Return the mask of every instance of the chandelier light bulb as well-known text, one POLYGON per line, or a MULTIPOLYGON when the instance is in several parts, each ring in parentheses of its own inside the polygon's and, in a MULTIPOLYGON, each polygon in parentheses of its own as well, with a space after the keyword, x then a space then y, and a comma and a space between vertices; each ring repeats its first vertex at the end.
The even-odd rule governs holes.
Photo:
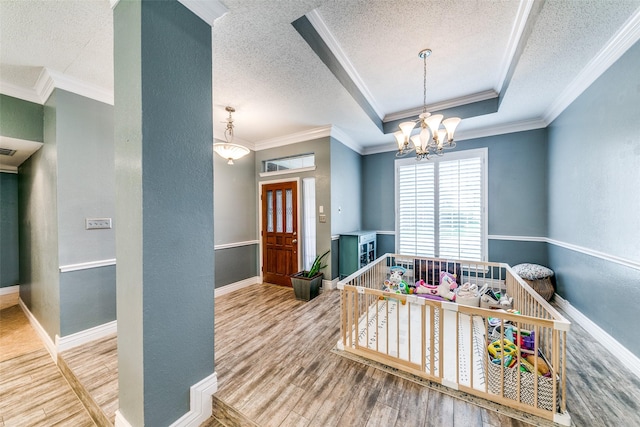
POLYGON ((443 125, 446 129, 448 137, 448 141, 452 141, 453 139, 454 133, 458 125, 461 121, 461 119, 457 117, 453 117, 447 119, 442 122, 443 125))
POLYGON ((438 114, 437 115, 433 115, 429 117, 426 121, 426 123, 429 128, 434 136, 435 137, 437 133, 440 126, 440 122, 442 121, 444 115, 438 114))
POLYGON ((399 126, 404 136, 406 142, 407 141, 408 141, 412 131, 416 125, 416 122, 412 121, 406 121, 408 122, 403 122, 399 124, 399 126))
POLYGON ((398 150, 402 150, 403 149, 405 140, 404 135, 402 131, 397 131, 393 133, 397 141, 398 149, 398 150))

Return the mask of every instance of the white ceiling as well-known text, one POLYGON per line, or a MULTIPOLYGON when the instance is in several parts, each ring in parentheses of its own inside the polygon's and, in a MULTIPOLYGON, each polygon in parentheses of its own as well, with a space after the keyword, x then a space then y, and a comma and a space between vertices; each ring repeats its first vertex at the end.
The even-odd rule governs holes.
MULTIPOLYGON (((422 107, 422 61, 417 57, 420 50, 431 47, 433 54, 427 61, 427 104, 434 104, 481 94, 503 95, 498 112, 462 120, 457 139, 542 127, 551 121, 618 57, 640 37, 640 0, 565 0, 527 1, 418 0, 220 0, 228 10, 213 26, 214 98, 214 120, 217 129, 222 129, 227 104, 235 107, 236 137, 255 150, 300 139, 322 127, 334 126, 348 145, 363 153, 394 149, 393 135, 384 135, 290 23, 306 14, 324 29, 324 37, 381 119, 409 115, 400 113, 422 107)), ((86 93, 99 93, 108 102, 113 90, 113 22, 109 0, 0 0, 0 92, 40 102, 38 80, 45 67, 55 84, 64 88, 83 87, 86 93)))

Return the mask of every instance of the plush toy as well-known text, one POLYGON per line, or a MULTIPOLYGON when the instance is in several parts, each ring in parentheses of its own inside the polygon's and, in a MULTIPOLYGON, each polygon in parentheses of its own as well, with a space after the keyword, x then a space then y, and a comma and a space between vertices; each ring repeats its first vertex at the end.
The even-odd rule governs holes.
POLYGON ((450 301, 455 301, 456 299, 456 294, 451 290, 450 283, 447 281, 442 281, 437 288, 437 295, 438 295, 450 301))
POLYGON ((429 294, 434 295, 437 293, 437 289, 434 287, 427 284, 424 280, 421 279, 415 282, 415 293, 418 294, 429 294))
POLYGON ((448 283, 449 285, 449 289, 452 291, 456 289, 457 288, 456 275, 445 271, 444 271, 440 273, 439 278, 439 282, 440 284, 444 283, 448 283))
POLYGON ((390 275, 389 282, 390 282, 392 291, 399 293, 405 294, 409 294, 409 287, 407 283, 403 279, 403 271, 399 268, 393 268, 390 275))

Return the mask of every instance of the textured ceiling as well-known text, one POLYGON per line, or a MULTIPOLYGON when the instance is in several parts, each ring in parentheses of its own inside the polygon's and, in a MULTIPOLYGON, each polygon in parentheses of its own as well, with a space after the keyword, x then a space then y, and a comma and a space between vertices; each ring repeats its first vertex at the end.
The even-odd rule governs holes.
MULTIPOLYGON (((439 1, 389 0, 221 0, 230 12, 217 20, 213 29, 214 51, 214 121, 217 130, 222 129, 227 104, 235 107, 236 136, 251 146, 328 125, 335 125, 363 150, 394 146, 392 135, 384 135, 290 23, 315 10, 369 94, 369 101, 376 109, 381 119, 388 115, 420 107, 422 102, 422 62, 417 55, 422 48, 431 48, 435 53, 428 59, 427 102, 431 104, 488 91, 503 92, 499 112, 464 120, 459 129, 462 136, 481 130, 527 121, 543 123, 571 85, 610 42, 620 28, 631 18, 638 20, 640 0, 546 0, 540 10, 529 1, 443 0, 439 1), (523 23, 533 16, 531 31, 522 33, 523 23)), ((0 0, 0 90, 5 93, 18 88, 33 89, 43 67, 108 91, 113 90, 113 33, 112 13, 108 0, 20 1, 0 0)))

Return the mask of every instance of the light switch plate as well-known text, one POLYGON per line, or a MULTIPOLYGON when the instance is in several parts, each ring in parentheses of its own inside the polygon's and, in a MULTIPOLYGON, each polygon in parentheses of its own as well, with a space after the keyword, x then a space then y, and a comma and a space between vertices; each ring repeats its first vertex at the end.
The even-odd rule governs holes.
POLYGON ((322 223, 326 223, 326 215, 322 214, 320 215, 319 216, 319 222, 322 223))
POLYGON ((85 227, 87 230, 96 229, 112 229, 112 218, 85 218, 85 227))

